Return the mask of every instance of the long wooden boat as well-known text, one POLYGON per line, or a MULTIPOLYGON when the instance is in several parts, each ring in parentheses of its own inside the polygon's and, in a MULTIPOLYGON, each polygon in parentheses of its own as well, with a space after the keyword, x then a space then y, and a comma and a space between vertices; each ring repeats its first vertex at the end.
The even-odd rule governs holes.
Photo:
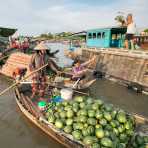
POLYGON ((35 106, 29 97, 29 96, 24 95, 19 89, 20 88, 16 88, 15 90, 15 94, 16 102, 19 108, 24 115, 35 125, 48 135, 64 146, 68 148, 81 148, 85 146, 83 144, 79 142, 74 140, 73 138, 61 131, 56 129, 55 127, 48 122, 42 113, 38 110, 37 106, 35 106))
MULTIPOLYGON (((84 146, 81 142, 77 141, 74 140, 72 136, 65 134, 63 131, 59 130, 58 130, 52 125, 48 122, 44 114, 40 112, 38 108, 35 104, 31 99, 28 94, 29 93, 29 89, 24 89, 24 90, 17 87, 15 90, 15 94, 16 102, 19 108, 24 115, 25 116, 35 125, 48 135, 58 142, 64 146, 68 148, 84 148, 87 146, 84 146)), ((148 134, 148 130, 146 126, 147 131, 143 127, 148 125, 148 120, 145 118, 136 114, 134 114, 135 120, 136 118, 136 123, 137 127, 136 132, 144 132, 142 133, 148 134)))

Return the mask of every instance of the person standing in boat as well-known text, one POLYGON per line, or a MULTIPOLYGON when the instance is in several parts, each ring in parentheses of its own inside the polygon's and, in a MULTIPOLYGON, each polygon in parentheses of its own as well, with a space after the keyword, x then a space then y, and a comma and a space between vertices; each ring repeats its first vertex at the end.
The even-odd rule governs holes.
MULTIPOLYGON (((48 63, 48 65, 52 71, 55 71, 53 72, 58 73, 58 67, 50 57, 47 53, 48 48, 49 49, 45 44, 41 42, 42 43, 38 44, 35 48, 35 52, 36 51, 34 55, 32 56, 30 66, 30 70, 33 71, 37 69, 38 69, 44 65, 48 63)), ((32 98, 37 94, 39 94, 41 98, 42 96, 43 98, 46 86, 46 68, 45 68, 41 70, 40 71, 35 73, 32 78, 33 83, 32 84, 32 98)))
POLYGON ((27 49, 28 51, 30 44, 29 46, 29 42, 27 38, 25 38, 22 44, 22 48, 21 46, 23 52, 26 53, 27 53, 27 49))
POLYGON ((128 14, 127 19, 126 26, 127 24, 127 30, 125 40, 125 48, 128 49, 129 49, 129 42, 130 42, 132 50, 134 47, 134 36, 136 32, 136 26, 133 20, 133 18, 132 14, 128 14))

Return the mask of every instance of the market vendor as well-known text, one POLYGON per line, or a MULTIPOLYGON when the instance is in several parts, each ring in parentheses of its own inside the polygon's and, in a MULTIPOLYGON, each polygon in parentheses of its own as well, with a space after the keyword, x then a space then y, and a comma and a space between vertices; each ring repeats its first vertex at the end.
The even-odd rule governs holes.
POLYGON ((73 70, 72 68, 73 74, 72 78, 75 79, 82 77, 84 77, 85 74, 89 73, 89 71, 90 71, 87 67, 95 62, 96 58, 96 56, 93 56, 91 59, 86 62, 85 62, 81 64, 81 61, 78 59, 75 60, 73 64, 73 70))
MULTIPOLYGON (((53 71, 58 74, 59 68, 56 64, 50 57, 51 56, 47 54, 47 50, 50 49, 42 42, 39 44, 35 47, 35 51, 36 51, 34 55, 32 56, 30 64, 30 70, 33 71, 38 69, 48 63, 48 67, 53 71)), ((43 98, 46 86, 46 68, 43 69, 33 74, 32 81, 33 81, 32 86, 32 98, 37 94, 39 94, 41 98, 42 96, 43 98)))

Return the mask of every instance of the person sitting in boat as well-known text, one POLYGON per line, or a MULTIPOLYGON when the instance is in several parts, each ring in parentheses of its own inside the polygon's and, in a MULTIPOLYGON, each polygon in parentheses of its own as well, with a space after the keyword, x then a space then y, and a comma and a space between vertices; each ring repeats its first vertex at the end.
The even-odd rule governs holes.
MULTIPOLYGON (((51 56, 47 54, 47 50, 50 49, 42 42, 39 44, 35 47, 35 51, 36 51, 34 55, 32 56, 30 64, 30 71, 33 71, 38 69, 48 63, 48 67, 53 71, 58 74, 59 68, 56 64, 50 57, 51 56)), ((41 98, 42 96, 43 98, 46 86, 46 68, 43 69, 35 73, 34 74, 32 78, 33 83, 32 84, 32 98, 37 94, 39 94, 41 98)))
POLYGON ((13 75, 13 78, 17 81, 21 80, 25 75, 27 71, 27 68, 21 68, 17 67, 13 72, 12 77, 13 75))
POLYGON ((73 70, 72 68, 73 74, 72 79, 76 79, 82 77, 84 77, 85 74, 89 73, 89 71, 90 71, 87 67, 95 62, 96 58, 96 56, 95 56, 88 61, 81 64, 81 61, 78 59, 75 60, 73 64, 73 70))

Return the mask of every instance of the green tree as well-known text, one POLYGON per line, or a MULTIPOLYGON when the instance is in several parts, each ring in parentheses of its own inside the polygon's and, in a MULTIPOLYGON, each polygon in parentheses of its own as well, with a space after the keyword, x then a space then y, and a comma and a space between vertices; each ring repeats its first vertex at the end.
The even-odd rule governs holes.
POLYGON ((143 31, 147 33, 148 33, 148 28, 143 31))
POLYGON ((120 23, 121 26, 124 26, 125 24, 125 20, 124 13, 122 12, 118 12, 118 14, 115 18, 115 20, 119 23, 120 23))

